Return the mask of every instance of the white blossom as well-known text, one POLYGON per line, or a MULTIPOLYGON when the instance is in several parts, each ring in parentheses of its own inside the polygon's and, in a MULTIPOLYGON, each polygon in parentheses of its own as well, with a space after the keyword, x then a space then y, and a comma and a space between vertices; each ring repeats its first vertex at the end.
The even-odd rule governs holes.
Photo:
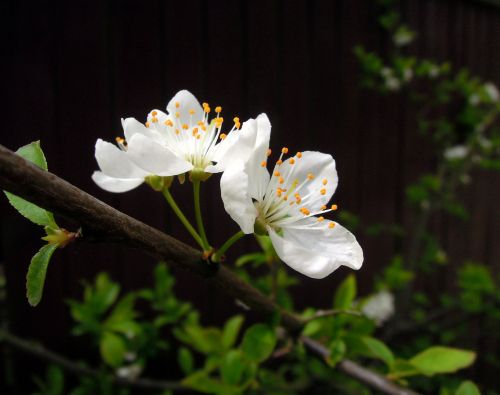
POLYGON ((323 215, 336 209, 335 205, 327 206, 338 184, 338 179, 333 158, 329 155, 317 152, 298 152, 284 161, 288 149, 284 147, 271 175, 267 169, 267 161, 270 154, 269 143, 271 126, 267 117, 263 114, 256 119, 248 121, 258 131, 254 149, 247 161, 240 160, 227 168, 221 178, 221 193, 226 211, 238 224, 244 233, 267 233, 280 259, 297 271, 312 278, 324 278, 343 264, 356 270, 361 267, 363 260, 363 252, 356 239, 349 231, 334 221, 325 219, 323 215))
POLYGON ((452 161, 453 160, 459 160, 465 158, 468 154, 469 150, 467 146, 461 145, 457 145, 452 147, 447 148, 444 152, 444 157, 448 160, 452 161))
POLYGON ((394 295, 386 290, 383 290, 371 296, 363 306, 362 311, 364 315, 371 319, 379 326, 389 319, 394 315, 395 310, 394 295))

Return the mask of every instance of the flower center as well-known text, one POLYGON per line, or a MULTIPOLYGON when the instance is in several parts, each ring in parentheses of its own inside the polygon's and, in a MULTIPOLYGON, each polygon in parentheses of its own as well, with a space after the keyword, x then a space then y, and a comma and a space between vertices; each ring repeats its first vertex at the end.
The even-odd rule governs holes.
MULTIPOLYGON (((276 162, 266 190, 262 195, 262 199, 254 203, 259 215, 257 221, 261 224, 273 227, 277 231, 283 226, 288 225, 305 218, 324 214, 338 209, 337 205, 326 206, 325 196, 328 188, 333 188, 333 181, 325 178, 318 182, 315 175, 311 173, 304 174, 296 165, 302 160, 303 154, 298 152, 287 160, 283 162, 283 156, 288 153, 288 148, 283 147, 280 156, 276 162), (319 205, 320 201, 324 203, 319 205)), ((267 167, 267 159, 261 162, 261 167, 267 167)), ((319 216, 316 221, 321 222, 325 220, 324 216, 319 216)), ((328 222, 328 228, 336 226, 334 222, 328 222)), ((271 150, 267 151, 267 156, 271 156, 271 150)))

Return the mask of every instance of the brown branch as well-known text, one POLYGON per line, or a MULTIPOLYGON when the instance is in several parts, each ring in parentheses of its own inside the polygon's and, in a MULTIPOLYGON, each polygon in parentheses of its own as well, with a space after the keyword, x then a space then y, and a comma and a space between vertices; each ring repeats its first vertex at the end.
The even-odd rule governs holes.
POLYGON ((330 309, 332 310, 319 310, 313 315, 311 317, 305 318, 301 321, 305 324, 306 324, 317 319, 321 318, 334 316, 342 314, 350 315, 360 317, 364 316, 361 312, 354 310, 334 309, 330 309))
MULTIPOLYGON (((105 242, 112 242, 136 248, 158 259, 164 260, 171 265, 195 273, 253 310, 265 316, 269 316, 278 311, 281 315, 281 324, 292 334, 297 334, 303 326, 301 319, 279 308, 275 303, 224 266, 209 264, 201 258, 202 252, 194 249, 178 240, 127 215, 109 206, 51 173, 42 170, 0 145, 0 187, 57 214, 77 222, 82 229, 83 239, 95 239, 105 242)), ((413 393, 397 386, 383 377, 367 370, 350 361, 344 361, 338 365, 343 372, 387 394, 394 395, 405 395, 413 393)), ((315 353, 323 357, 327 349, 307 346, 315 353)))
MULTIPOLYGON (((59 366, 69 373, 79 376, 87 376, 95 378, 103 378, 103 372, 93 369, 69 359, 46 348, 41 344, 23 339, 6 331, 0 330, 0 341, 25 353, 31 355, 59 366)), ((113 383, 123 386, 139 388, 149 390, 165 390, 186 391, 190 389, 175 381, 167 381, 145 378, 129 379, 108 374, 105 376, 113 383)))

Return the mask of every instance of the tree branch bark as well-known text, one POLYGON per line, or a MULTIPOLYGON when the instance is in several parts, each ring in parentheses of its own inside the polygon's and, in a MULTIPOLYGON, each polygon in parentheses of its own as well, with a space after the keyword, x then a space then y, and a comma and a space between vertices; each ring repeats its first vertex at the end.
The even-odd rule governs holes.
MULTIPOLYGON (((170 236, 135 219, 111 207, 53 174, 42 170, 1 145, 0 146, 0 188, 8 191, 59 215, 76 222, 81 226, 83 239, 96 239, 103 242, 110 242, 136 248, 158 259, 164 260, 171 265, 191 272, 204 278, 229 295, 262 315, 267 316, 279 311, 281 315, 281 324, 293 335, 297 335, 303 326, 303 322, 291 313, 281 310, 274 302, 236 275, 225 266, 210 264, 202 260, 202 252, 195 249, 170 236)), ((391 395, 415 395, 415 393, 397 386, 382 376, 363 368, 351 361, 344 360, 337 367, 346 374, 384 393, 391 395)), ((328 349, 311 339, 302 338, 307 347, 314 353, 322 357, 328 354, 328 349)))

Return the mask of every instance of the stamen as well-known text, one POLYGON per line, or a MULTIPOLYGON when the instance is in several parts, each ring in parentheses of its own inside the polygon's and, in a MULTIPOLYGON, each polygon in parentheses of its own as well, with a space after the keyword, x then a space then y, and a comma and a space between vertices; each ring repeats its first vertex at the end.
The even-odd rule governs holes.
POLYGON ((324 188, 320 190, 320 194, 323 195, 327 194, 326 193, 326 189, 324 188))
POLYGON ((321 206, 320 210, 323 211, 327 209, 327 207, 328 206, 324 205, 322 206, 321 206))
POLYGON ((325 218, 322 216, 321 216, 317 218, 317 221, 320 222, 324 221, 325 218))
POLYGON ((180 107, 180 103, 178 102, 176 102, 175 105, 176 108, 179 108, 180 107))
POLYGON ((268 157, 272 154, 272 150, 270 149, 268 149, 266 154, 268 157))
POLYGON ((328 181, 327 179, 323 179, 322 183, 323 185, 327 185, 328 181))
POLYGON ((217 106, 215 109, 215 111, 218 115, 222 110, 222 107, 221 106, 217 106))
POLYGON ((266 167, 267 163, 266 161, 262 161, 261 163, 261 167, 266 167))
POLYGON ((180 113, 178 112, 176 112, 175 115, 176 118, 180 118, 180 113))
POLYGON ((182 127, 182 129, 186 130, 190 127, 186 124, 183 124, 182 127))
POLYGON ((335 204, 334 203, 331 207, 332 212, 333 211, 336 211, 338 208, 339 207, 335 204))
POLYGON ((222 133, 221 133, 219 137, 220 137, 221 140, 223 140, 228 136, 226 134, 222 133))
POLYGON ((294 158, 290 158, 289 161, 289 162, 291 165, 295 164, 295 162, 294 158))
POLYGON ((302 158, 302 152, 297 152, 296 154, 297 158, 302 158))
POLYGON ((283 179, 285 178, 281 177, 279 179, 279 183, 282 184, 283 184, 285 180, 283 179))
POLYGON ((329 228, 332 229, 337 225, 333 222, 330 222, 328 225, 329 228))
POLYGON ((152 113, 151 113, 153 117, 156 117, 157 115, 157 111, 152 111, 152 113))
POLYGON ((312 173, 308 173, 307 178, 307 179, 312 180, 314 179, 314 175, 312 173))
POLYGON ((287 154, 288 152, 288 148, 287 147, 283 147, 281 151, 283 154, 287 154))
POLYGON ((283 162, 280 158, 276 163, 277 165, 281 165, 283 162))
POLYGON ((146 122, 145 125, 148 129, 150 127, 150 123, 148 122, 146 122))
POLYGON ((278 177, 282 174, 278 171, 275 171, 274 174, 274 176, 278 177))
POLYGON ((195 113, 196 112, 192 109, 190 109, 189 112, 190 115, 194 115, 195 113))
POLYGON ((171 126, 173 126, 173 122, 169 119, 164 122, 164 124, 167 126, 173 127, 171 126))

